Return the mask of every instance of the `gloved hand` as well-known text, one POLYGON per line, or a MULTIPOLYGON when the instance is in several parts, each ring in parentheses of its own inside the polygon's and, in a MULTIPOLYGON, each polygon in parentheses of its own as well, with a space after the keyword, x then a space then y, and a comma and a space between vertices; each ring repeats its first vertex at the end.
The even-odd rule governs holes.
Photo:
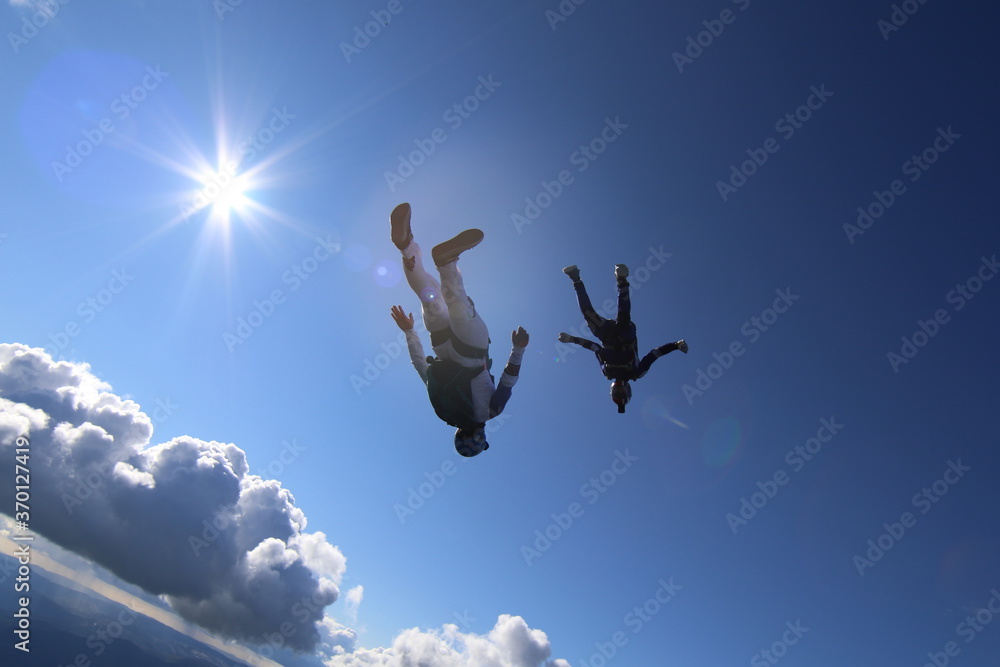
POLYGON ((529 334, 525 331, 523 327, 519 326, 516 330, 513 331, 511 337, 513 345, 522 348, 527 347, 529 340, 529 334))

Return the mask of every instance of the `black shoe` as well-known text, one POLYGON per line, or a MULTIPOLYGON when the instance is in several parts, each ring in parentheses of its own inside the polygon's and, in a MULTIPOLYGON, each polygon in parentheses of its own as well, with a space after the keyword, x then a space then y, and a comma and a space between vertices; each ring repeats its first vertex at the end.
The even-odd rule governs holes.
POLYGON ((409 203, 402 203, 393 209, 390 217, 391 227, 391 239, 394 245, 402 252, 413 240, 413 236, 410 225, 411 208, 409 203))
POLYGON ((460 233, 451 239, 435 246, 432 250, 432 257, 435 264, 438 267, 444 266, 457 260, 461 253, 474 247, 480 243, 484 237, 484 233, 478 229, 469 229, 460 233))

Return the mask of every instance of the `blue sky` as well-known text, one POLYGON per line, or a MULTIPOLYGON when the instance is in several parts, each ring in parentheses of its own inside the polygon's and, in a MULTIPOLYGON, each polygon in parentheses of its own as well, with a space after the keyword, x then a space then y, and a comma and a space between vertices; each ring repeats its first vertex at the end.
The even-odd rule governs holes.
POLYGON ((279 481, 308 519, 348 559, 339 599, 326 612, 358 632, 357 650, 390 646, 400 630, 457 623, 463 633, 487 634, 503 613, 547 634, 553 657, 586 666, 620 633, 610 665, 774 664, 759 653, 777 643, 783 665, 922 664, 954 641, 953 664, 982 665, 1000 649, 1000 622, 969 635, 960 625, 1000 588, 994 480, 998 471, 995 328, 999 306, 995 102, 995 7, 916 4, 873 3, 781 6, 760 2, 607 3, 556 3, 220 3, 148 2, 67 3, 29 30, 36 7, 13 4, 4 13, 0 246, 0 341, 44 348, 55 358, 90 364, 92 373, 156 418, 150 445, 182 436, 234 444, 245 452, 250 472, 279 481), (472 225, 485 230, 485 242, 460 260, 467 286, 491 332, 493 360, 506 359, 510 330, 522 324, 531 335, 519 382, 484 456, 462 461, 451 447, 451 429, 436 419, 388 314, 391 304, 417 310, 389 238, 388 213, 402 200, 413 204, 413 233, 425 249, 472 225), (613 266, 633 267, 633 316, 643 350, 684 337, 691 351, 662 357, 639 383, 626 415, 618 415, 591 353, 559 351, 555 335, 583 324, 563 265, 578 264, 596 304, 614 296, 613 266), (236 158, 248 201, 225 216, 209 207, 184 214, 205 187, 198 176, 236 158), (913 523, 870 568, 854 560, 907 511, 913 523), (523 551, 575 502, 577 517, 537 558, 523 551), (767 488, 775 493, 743 525, 726 518, 767 488), (640 625, 633 609, 655 599, 664 582, 680 587, 640 625), (421 483, 444 480, 412 515, 399 512, 421 483), (344 592, 359 585, 365 590, 354 619, 345 607, 344 592), (241 319, 260 324, 235 344, 241 319), (913 500, 927 486, 936 502, 913 500))

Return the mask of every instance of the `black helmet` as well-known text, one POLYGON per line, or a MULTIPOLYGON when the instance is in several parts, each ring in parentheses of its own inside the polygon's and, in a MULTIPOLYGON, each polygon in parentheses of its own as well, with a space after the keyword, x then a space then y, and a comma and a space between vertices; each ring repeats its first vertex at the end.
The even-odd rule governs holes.
POLYGON ((618 413, 625 413, 625 407, 631 398, 632 392, 629 382, 625 380, 613 380, 610 391, 612 400, 618 407, 618 413))
POLYGON ((472 429, 457 428, 455 435, 455 448, 458 453, 464 457, 473 457, 490 447, 486 439, 484 424, 472 429))

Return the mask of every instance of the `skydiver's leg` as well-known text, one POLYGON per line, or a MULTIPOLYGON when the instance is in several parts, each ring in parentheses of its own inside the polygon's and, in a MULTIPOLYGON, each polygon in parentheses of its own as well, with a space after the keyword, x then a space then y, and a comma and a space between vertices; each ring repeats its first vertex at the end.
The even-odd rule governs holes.
POLYGON ((489 336, 488 329, 485 323, 479 316, 472 300, 466 293, 462 276, 455 260, 438 267, 443 287, 442 292, 451 328, 454 334, 463 342, 474 347, 487 348, 489 344, 489 336))
MULTIPOLYGON (((616 272, 618 296, 618 309, 617 320, 620 329, 625 328, 630 321, 631 306, 629 284, 627 280, 627 267, 623 272, 616 268, 616 272)), ((624 265, 618 265, 618 267, 624 267, 624 265)))
POLYGON ((583 281, 578 279, 573 281, 573 285, 581 312, 585 319, 587 326, 596 337, 602 340, 602 335, 606 334, 607 326, 608 321, 599 315, 595 310, 590 300, 583 281))
POLYGON ((401 252, 404 274, 410 287, 419 297, 421 304, 421 311, 424 325, 428 332, 440 331, 449 327, 449 312, 442 294, 442 289, 438 280, 424 269, 422 262, 422 253, 419 245, 415 241, 411 241, 401 252))
POLYGON ((639 364, 637 372, 637 379, 642 377, 649 369, 654 362, 660 357, 673 351, 680 349, 687 352, 687 345, 682 341, 669 343, 653 349, 643 357, 639 364))

